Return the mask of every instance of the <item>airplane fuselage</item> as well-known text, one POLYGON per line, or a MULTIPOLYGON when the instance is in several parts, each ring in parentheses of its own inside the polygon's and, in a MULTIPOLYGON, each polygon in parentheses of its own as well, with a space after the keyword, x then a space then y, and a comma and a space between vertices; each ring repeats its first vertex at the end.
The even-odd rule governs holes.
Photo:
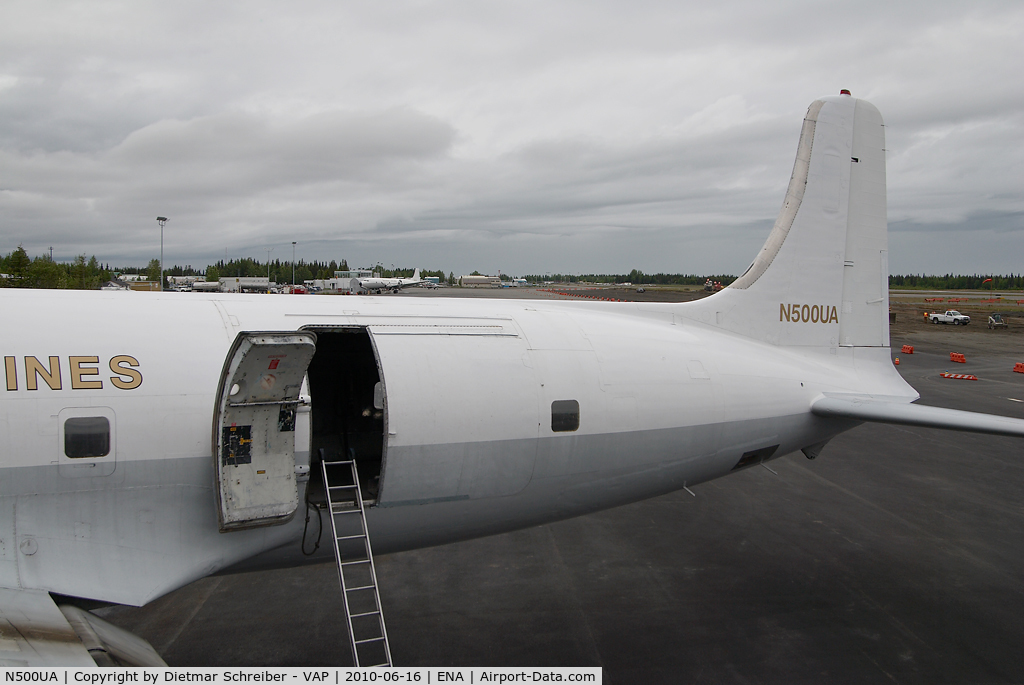
MULTIPOLYGON (((0 483, 0 586, 45 588, 57 593, 139 605, 180 586, 276 547, 299 559, 303 508, 287 523, 225 533, 218 531, 211 421, 227 352, 240 331, 312 331, 318 335, 317 349, 294 428, 296 465, 307 465, 318 450, 363 450, 373 455, 375 505, 367 513, 376 552, 389 552, 491 534, 606 508, 691 486, 824 441, 856 422, 814 417, 807 407, 824 392, 906 395, 908 390, 889 363, 888 348, 782 348, 701 324, 711 298, 683 305, 475 299, 275 298, 270 296, 0 291, 7 323, 0 335, 8 387, 0 402, 5 477, 0 483), (109 421, 111 449, 104 457, 68 457, 68 418, 101 417, 109 421), (368 377, 378 372, 385 402, 381 410, 353 405, 353 397, 372 397, 372 386, 341 395, 329 388, 368 377), (52 324, 44 330, 35 325, 42 312, 52 324)), ((300 501, 310 483, 298 482, 300 501)))
POLYGON ((389 290, 396 293, 404 288, 421 283, 422 281, 419 275, 419 269, 416 269, 412 278, 364 278, 359 280, 359 284, 362 291, 381 293, 389 290))

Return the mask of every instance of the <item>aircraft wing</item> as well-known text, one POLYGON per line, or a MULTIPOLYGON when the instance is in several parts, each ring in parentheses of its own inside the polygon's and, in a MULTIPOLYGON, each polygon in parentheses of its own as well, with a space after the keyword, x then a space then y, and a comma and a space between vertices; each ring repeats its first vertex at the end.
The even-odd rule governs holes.
POLYGON ((163 667, 167 665, 147 641, 75 606, 67 605, 58 606, 46 591, 0 588, 0 667, 107 666, 130 666, 163 667))
POLYGON ((80 666, 85 667, 96 667, 95 662, 64 615, 46 591, 0 588, 0 667, 80 666))
POLYGON ((825 396, 812 403, 811 410, 813 414, 823 417, 846 418, 865 421, 898 424, 983 433, 1024 437, 1024 419, 891 401, 876 398, 825 396))

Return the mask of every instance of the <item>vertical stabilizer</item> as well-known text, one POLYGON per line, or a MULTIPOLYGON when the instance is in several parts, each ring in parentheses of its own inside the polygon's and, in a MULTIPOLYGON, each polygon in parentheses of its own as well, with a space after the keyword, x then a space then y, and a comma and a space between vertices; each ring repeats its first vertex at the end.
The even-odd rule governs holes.
POLYGON ((883 121, 877 109, 868 102, 844 95, 819 99, 810 105, 802 127, 795 164, 783 206, 767 241, 747 271, 725 290, 700 302, 701 318, 729 330, 777 345, 817 347, 888 347, 888 282, 886 199, 883 121))
POLYGON ((843 295, 839 338, 841 346, 889 346, 887 213, 884 144, 884 126, 878 109, 865 101, 855 100, 856 105, 853 137, 843 281, 843 295))

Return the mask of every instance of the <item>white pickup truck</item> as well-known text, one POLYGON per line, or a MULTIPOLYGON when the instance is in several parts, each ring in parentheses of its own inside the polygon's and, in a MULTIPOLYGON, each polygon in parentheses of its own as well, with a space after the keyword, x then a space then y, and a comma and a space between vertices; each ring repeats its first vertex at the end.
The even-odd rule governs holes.
POLYGON ((936 324, 940 323, 947 324, 951 323, 955 325, 966 325, 970 323, 970 317, 954 310, 948 310, 944 313, 930 313, 928 318, 932 323, 936 324))

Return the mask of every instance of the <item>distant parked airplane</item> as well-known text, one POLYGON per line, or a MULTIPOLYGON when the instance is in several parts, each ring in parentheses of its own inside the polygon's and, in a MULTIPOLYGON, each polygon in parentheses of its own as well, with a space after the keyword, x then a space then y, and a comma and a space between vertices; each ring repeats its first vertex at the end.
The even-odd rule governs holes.
POLYGON ((380 293, 389 290, 396 293, 403 288, 421 283, 420 273, 418 267, 410 279, 398 278, 364 278, 358 279, 360 287, 363 291, 380 293))

